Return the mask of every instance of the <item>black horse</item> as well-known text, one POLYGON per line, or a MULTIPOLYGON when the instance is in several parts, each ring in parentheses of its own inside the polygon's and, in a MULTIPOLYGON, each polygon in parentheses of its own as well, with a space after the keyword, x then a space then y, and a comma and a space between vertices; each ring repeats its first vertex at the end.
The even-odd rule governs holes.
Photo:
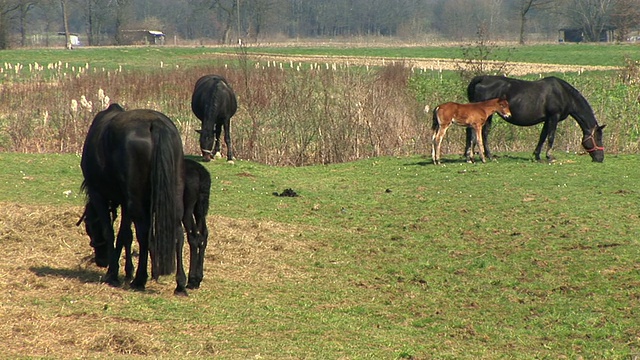
POLYGON ((182 221, 186 231, 190 250, 190 261, 187 288, 198 289, 203 278, 203 270, 205 251, 208 240, 208 230, 206 222, 206 217, 208 213, 211 182, 211 178, 209 173, 205 167, 193 160, 189 159, 185 159, 185 168, 186 174, 185 179, 184 200, 184 213, 182 221))
MULTIPOLYGON (((208 240, 208 230, 206 222, 206 217, 208 213, 211 179, 208 170, 197 162, 185 157, 185 182, 183 199, 184 211, 182 221, 186 231, 190 250, 190 262, 187 288, 198 289, 203 278, 203 272, 205 252, 208 240)), ((115 254, 119 257, 123 249, 125 250, 125 277, 129 280, 133 279, 132 242, 133 238, 130 219, 123 219, 116 240, 115 254)), ((103 227, 90 203, 87 203, 83 215, 76 225, 80 225, 84 221, 87 233, 92 241, 104 238, 102 234, 103 227)), ((105 230, 113 232, 113 224, 117 216, 117 208, 111 207, 111 226, 105 230)), ((105 268, 109 263, 102 263, 105 268)))
POLYGON ((131 283, 133 289, 144 290, 148 277, 147 269, 149 253, 151 257, 152 277, 156 279, 162 275, 168 275, 177 269, 175 294, 186 294, 186 278, 182 262, 183 233, 180 220, 183 214, 184 166, 182 144, 178 130, 170 119, 155 110, 136 110, 126 111, 117 104, 112 104, 109 108, 98 113, 91 124, 84 144, 81 165, 84 178, 82 187, 87 196, 84 219, 95 255, 96 265, 108 268, 104 281, 115 286, 119 285, 118 274, 120 251, 128 244, 129 253, 132 236, 130 224, 134 224, 140 250, 138 266, 135 277, 131 283), (113 221, 115 217, 115 208, 122 207, 122 222, 114 250, 113 221))
MULTIPOLYGON (((468 101, 473 102, 478 102, 505 96, 509 103, 512 116, 507 121, 512 124, 520 126, 531 126, 544 122, 540 138, 534 153, 536 160, 540 160, 540 155, 544 141, 548 140, 546 156, 548 160, 552 160, 551 152, 558 122, 562 121, 570 115, 577 121, 583 132, 582 145, 590 155, 593 161, 602 162, 604 158, 604 148, 602 142, 602 130, 606 125, 599 126, 591 107, 585 98, 569 83, 556 77, 549 77, 535 81, 528 81, 499 76, 476 76, 470 82, 467 89, 468 101)), ((491 157, 487 140, 491 125, 491 117, 489 117, 482 131, 485 155, 491 157)), ((470 159, 470 152, 473 139, 473 133, 467 129, 465 156, 470 159)))
POLYGON ((223 126, 224 128, 224 138, 227 149, 227 160, 232 162, 233 156, 230 132, 230 120, 237 110, 237 101, 236 96, 233 90, 226 80, 222 76, 214 75, 206 75, 197 80, 192 97, 192 111, 202 123, 202 129, 197 131, 200 135, 199 141, 204 161, 210 161, 212 156, 220 157, 220 137, 223 126))

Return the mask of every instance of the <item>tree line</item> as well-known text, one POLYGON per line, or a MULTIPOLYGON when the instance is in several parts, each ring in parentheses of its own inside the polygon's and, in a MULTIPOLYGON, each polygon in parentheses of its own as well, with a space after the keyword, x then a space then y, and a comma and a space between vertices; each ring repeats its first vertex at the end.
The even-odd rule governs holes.
POLYGON ((460 41, 474 38, 478 28, 483 27, 494 40, 515 40, 521 43, 538 40, 548 41, 557 39, 559 28, 572 28, 581 30, 585 41, 598 41, 600 32, 606 28, 616 28, 616 40, 623 41, 638 28, 640 20, 640 0, 302 0, 0 0, 0 49, 30 46, 51 46, 59 33, 67 34, 74 33, 81 37, 87 46, 122 44, 122 30, 162 30, 169 38, 196 42, 230 44, 238 41, 253 42, 294 39, 360 37, 391 37, 413 41, 460 41))

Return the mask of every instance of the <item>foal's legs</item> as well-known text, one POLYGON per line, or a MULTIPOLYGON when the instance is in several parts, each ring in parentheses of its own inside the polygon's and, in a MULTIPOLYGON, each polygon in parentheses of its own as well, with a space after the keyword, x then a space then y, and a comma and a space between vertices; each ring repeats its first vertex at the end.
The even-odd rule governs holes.
MULTIPOLYGON (((488 143, 488 139, 492 124, 492 119, 493 115, 489 115, 482 128, 482 132, 476 132, 475 137, 482 137, 482 141, 484 145, 479 147, 479 151, 484 153, 485 157, 488 159, 492 158, 488 143)), ((471 128, 466 128, 466 136, 465 151, 464 155, 468 162, 473 162, 474 150, 473 146, 474 144, 474 130, 471 128)))
POLYGON ((432 139, 432 155, 433 161, 436 165, 440 164, 441 148, 441 144, 443 139, 450 124, 443 124, 445 123, 439 125, 438 129, 434 133, 432 139))
POLYGON ((203 271, 205 252, 208 240, 208 231, 206 223, 206 214, 201 212, 197 206, 194 210, 195 223, 194 225, 193 238, 189 240, 190 244, 191 261, 189 275, 188 287, 193 288, 199 288, 201 282, 203 278, 203 271))
POLYGON ((184 267, 182 256, 184 244, 184 238, 182 226, 179 222, 175 232, 176 240, 176 259, 177 263, 176 274, 176 281, 177 285, 174 291, 174 295, 182 295, 187 296, 186 285, 187 282, 184 267))
POLYGON ((478 147, 482 163, 486 163, 486 160, 484 150, 484 145, 482 133, 482 125, 474 125, 473 128, 477 142, 478 147))

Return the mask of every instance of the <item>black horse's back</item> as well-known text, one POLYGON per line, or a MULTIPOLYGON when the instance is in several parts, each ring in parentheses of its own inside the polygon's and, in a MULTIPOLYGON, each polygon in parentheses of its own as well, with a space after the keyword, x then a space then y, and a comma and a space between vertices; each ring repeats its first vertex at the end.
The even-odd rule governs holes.
POLYGON ((227 157, 230 162, 233 158, 230 133, 230 120, 237 110, 237 99, 235 93, 230 85, 225 78, 219 75, 205 75, 197 80, 192 96, 192 111, 202 123, 202 129, 198 130, 200 138, 199 142, 204 160, 209 161, 213 155, 219 156, 220 150, 220 136, 224 127, 224 138, 227 149, 227 157))
MULTIPOLYGON (((544 123, 539 141, 534 152, 536 159, 540 161, 540 155, 544 142, 548 140, 546 157, 552 159, 551 152, 558 122, 562 121, 570 116, 576 120, 583 132, 582 145, 595 162, 602 162, 604 157, 604 148, 602 144, 602 131, 604 127, 599 125, 592 109, 585 97, 574 87, 562 79, 553 76, 534 81, 529 81, 501 76, 480 75, 473 78, 467 88, 467 96, 470 102, 478 102, 504 96, 508 100, 512 115, 511 119, 506 119, 509 123, 520 126, 529 126, 544 123)), ((487 139, 492 124, 489 118, 482 133, 484 139, 485 155, 490 156, 487 139)), ((465 153, 468 157, 472 135, 468 130, 467 135, 467 146, 465 153)))
MULTIPOLYGON (((156 111, 144 109, 126 111, 115 103, 107 109, 97 114, 90 128, 84 145, 81 166, 84 177, 83 187, 87 195, 87 202, 97 214, 101 226, 95 228, 105 229, 106 239, 99 245, 105 248, 109 259, 106 281, 117 285, 119 255, 113 248, 113 226, 110 215, 114 208, 122 207, 122 223, 134 222, 140 249, 139 266, 131 287, 143 289, 147 280, 147 263, 150 252, 153 276, 167 275, 175 271, 177 263, 179 277, 181 262, 176 263, 177 246, 181 246, 182 233, 180 223, 183 211, 182 197, 184 185, 184 172, 182 142, 177 128, 167 116, 156 111)), ((184 288, 185 281, 178 280, 177 291, 184 288)), ((94 246, 97 258, 99 249, 94 246)))

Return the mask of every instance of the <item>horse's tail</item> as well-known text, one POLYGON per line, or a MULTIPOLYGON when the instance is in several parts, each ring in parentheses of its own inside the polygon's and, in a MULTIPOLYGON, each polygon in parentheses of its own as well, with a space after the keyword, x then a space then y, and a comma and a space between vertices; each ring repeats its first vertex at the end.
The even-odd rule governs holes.
POLYGON ((438 106, 434 108, 433 113, 432 121, 432 125, 431 129, 434 131, 438 130, 439 129, 439 125, 438 114, 439 106, 438 106))
POLYGON ((180 169, 178 160, 183 154, 176 155, 172 136, 171 129, 159 121, 155 121, 152 128, 153 152, 151 166, 151 223, 149 247, 152 257, 152 273, 154 277, 170 274, 175 271, 176 263, 176 239, 182 204, 177 201, 182 195, 176 196, 179 190, 180 169))
POLYGON ((467 90, 467 97, 469 102, 475 102, 479 101, 475 98, 475 88, 477 84, 484 80, 484 76, 480 75, 479 76, 475 76, 470 82, 468 85, 467 90))

